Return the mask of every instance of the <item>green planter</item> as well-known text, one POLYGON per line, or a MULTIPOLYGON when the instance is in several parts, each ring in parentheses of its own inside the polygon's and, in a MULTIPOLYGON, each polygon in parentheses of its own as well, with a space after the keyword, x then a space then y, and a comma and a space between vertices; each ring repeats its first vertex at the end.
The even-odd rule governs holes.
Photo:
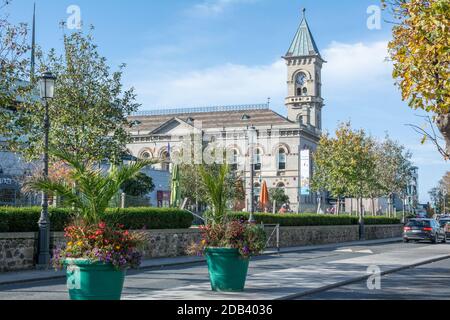
POLYGON ((212 290, 220 292, 241 292, 244 290, 249 266, 249 259, 242 258, 237 249, 223 248, 208 248, 206 251, 206 256, 209 272, 212 290))
POLYGON ((67 270, 67 285, 71 301, 72 300, 120 300, 124 282, 126 271, 118 270, 114 268, 112 264, 97 263, 93 263, 88 260, 82 259, 68 259, 65 263, 67 270))

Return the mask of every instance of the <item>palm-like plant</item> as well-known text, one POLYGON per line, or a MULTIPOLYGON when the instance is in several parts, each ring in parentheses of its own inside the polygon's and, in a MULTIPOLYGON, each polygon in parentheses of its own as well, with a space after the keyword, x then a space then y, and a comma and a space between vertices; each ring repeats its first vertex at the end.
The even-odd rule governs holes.
POLYGON ((86 223, 98 223, 104 215, 111 199, 119 192, 123 183, 128 180, 134 177, 145 167, 153 163, 149 161, 140 161, 124 166, 120 166, 112 165, 107 173, 100 169, 96 168, 93 163, 84 163, 68 152, 60 151, 52 151, 52 154, 69 165, 71 169, 70 178, 75 182, 73 186, 63 181, 56 181, 43 177, 39 177, 35 178, 28 183, 29 188, 40 191, 56 193, 62 197, 64 202, 73 206, 76 210, 80 218, 86 223))
POLYGON ((211 218, 213 224, 219 223, 223 222, 226 216, 226 206, 228 200, 226 190, 226 178, 229 171, 229 166, 226 164, 220 166, 218 174, 214 174, 212 171, 206 170, 202 165, 199 169, 199 171, 206 189, 207 197, 212 207, 211 218))

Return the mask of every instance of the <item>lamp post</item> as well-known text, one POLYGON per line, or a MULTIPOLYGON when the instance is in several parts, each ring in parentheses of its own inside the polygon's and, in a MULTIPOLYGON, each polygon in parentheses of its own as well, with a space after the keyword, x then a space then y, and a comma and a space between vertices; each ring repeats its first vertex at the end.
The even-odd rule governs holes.
MULTIPOLYGON (((56 78, 51 72, 46 72, 39 78, 40 92, 40 96, 45 109, 44 122, 44 152, 43 157, 44 167, 43 172, 44 178, 48 178, 49 158, 49 137, 50 123, 48 101, 54 97, 54 91, 56 78)), ((38 243, 38 254, 37 265, 41 268, 45 268, 49 265, 50 259, 50 222, 48 212, 48 195, 46 192, 42 192, 42 206, 41 215, 38 224, 39 228, 38 243)))
MULTIPOLYGON (((249 210, 250 212, 249 223, 254 223, 256 222, 254 218, 255 209, 254 202, 254 178, 255 174, 254 169, 254 146, 253 148, 254 140, 254 136, 253 136, 256 130, 256 128, 252 125, 247 125, 247 138, 249 141, 250 171, 250 206, 249 210)), ((247 115, 242 116, 242 121, 247 122, 251 121, 251 117, 247 115)))

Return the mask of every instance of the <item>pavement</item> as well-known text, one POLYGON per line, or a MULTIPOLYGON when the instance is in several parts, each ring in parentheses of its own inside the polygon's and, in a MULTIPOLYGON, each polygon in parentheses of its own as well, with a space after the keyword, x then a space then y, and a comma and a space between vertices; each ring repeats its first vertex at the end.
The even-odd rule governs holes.
MULTIPOLYGON (((0 273, 0 285, 5 285, 57 279, 61 279, 65 278, 65 271, 56 271, 52 269, 45 270, 30 270, 14 272, 0 273)), ((139 269, 142 270, 167 267, 172 266, 186 265, 198 263, 206 261, 204 257, 180 256, 182 257, 159 258, 155 258, 142 261, 142 263, 139 269)), ((281 248, 280 253, 284 253, 331 248, 337 247, 337 244, 329 244, 327 245, 305 246, 299 247, 281 248)), ((399 238, 393 238, 387 239, 365 241, 358 241, 346 243, 348 245, 374 244, 398 242, 402 240, 399 238)), ((273 255, 279 252, 275 249, 270 249, 265 251, 263 255, 273 255)))
MULTIPOLYGON (((179 257, 176 264, 169 264, 172 260, 167 260, 165 265, 157 264, 146 266, 140 270, 130 271, 126 279, 123 294, 123 300, 277 300, 309 299, 316 296, 321 299, 321 295, 346 286, 358 285, 360 290, 369 291, 365 280, 372 275, 367 268, 377 266, 383 274, 393 275, 408 269, 427 265, 431 263, 450 259, 450 244, 440 244, 414 243, 404 244, 395 239, 382 241, 362 242, 335 245, 295 248, 283 251, 280 255, 268 251, 266 255, 252 259, 245 293, 219 293, 211 292, 206 264, 199 258, 188 262, 179 257)), ((35 280, 31 282, 5 283, 0 286, 0 299, 13 300, 68 300, 65 279, 61 278, 35 280)), ((358 299, 357 293, 352 297, 358 299)))

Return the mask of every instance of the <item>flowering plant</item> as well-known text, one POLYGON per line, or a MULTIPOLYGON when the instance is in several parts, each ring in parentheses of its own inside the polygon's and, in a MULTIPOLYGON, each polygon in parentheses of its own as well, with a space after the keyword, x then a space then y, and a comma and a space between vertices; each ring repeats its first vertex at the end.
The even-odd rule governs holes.
POLYGON ((127 230, 124 230, 122 225, 111 226, 101 221, 98 225, 78 223, 69 226, 65 228, 65 236, 67 240, 67 244, 65 248, 61 249, 55 249, 53 257, 53 265, 57 268, 63 268, 68 259, 85 259, 92 262, 111 263, 115 268, 123 270, 129 268, 135 268, 140 265, 142 256, 141 252, 141 248, 145 242, 146 238, 145 234, 137 232, 132 233, 127 230))
POLYGON ((265 249, 267 237, 264 229, 258 225, 249 223, 242 220, 240 221, 232 221, 224 223, 212 224, 200 227, 202 237, 200 242, 191 244, 187 252, 192 255, 203 255, 208 248, 229 248, 238 249, 242 257, 247 258, 261 253, 265 249))

